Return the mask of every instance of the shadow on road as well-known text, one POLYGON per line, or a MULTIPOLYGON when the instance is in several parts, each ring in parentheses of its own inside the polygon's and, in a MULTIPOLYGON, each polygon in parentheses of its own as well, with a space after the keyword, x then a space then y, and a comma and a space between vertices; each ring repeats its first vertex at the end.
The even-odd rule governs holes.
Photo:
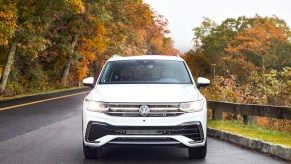
POLYGON ((205 163, 205 160, 194 160, 188 158, 188 156, 187 149, 180 148, 174 147, 166 147, 162 148, 148 147, 119 147, 117 148, 104 148, 102 154, 102 159, 98 160, 90 160, 84 159, 83 163, 87 164, 92 163, 146 163, 192 163, 195 161, 195 163, 205 163))

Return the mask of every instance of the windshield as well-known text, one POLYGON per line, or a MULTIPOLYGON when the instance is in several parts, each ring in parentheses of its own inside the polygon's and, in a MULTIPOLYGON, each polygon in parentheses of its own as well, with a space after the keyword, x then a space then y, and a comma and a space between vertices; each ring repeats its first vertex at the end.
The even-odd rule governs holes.
POLYGON ((126 61, 114 61, 108 62, 102 74, 99 84, 190 84, 192 83, 188 72, 183 61, 178 61, 154 60, 130 60, 126 61))

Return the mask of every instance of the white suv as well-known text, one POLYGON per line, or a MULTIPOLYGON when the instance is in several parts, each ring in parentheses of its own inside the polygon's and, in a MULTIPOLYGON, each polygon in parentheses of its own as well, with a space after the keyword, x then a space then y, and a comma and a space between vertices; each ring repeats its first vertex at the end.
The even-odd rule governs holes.
POLYGON ((101 157, 101 148, 109 146, 124 145, 166 145, 179 146, 188 148, 189 158, 205 158, 207 147, 207 113, 206 100, 199 91, 199 87, 209 85, 210 81, 205 78, 199 77, 197 87, 184 60, 181 57, 171 56, 143 55, 145 56, 119 57, 113 57, 107 61, 95 85, 93 77, 86 78, 82 83, 86 86, 91 86, 93 89, 84 101, 83 108, 83 146, 84 156, 89 159, 101 157))

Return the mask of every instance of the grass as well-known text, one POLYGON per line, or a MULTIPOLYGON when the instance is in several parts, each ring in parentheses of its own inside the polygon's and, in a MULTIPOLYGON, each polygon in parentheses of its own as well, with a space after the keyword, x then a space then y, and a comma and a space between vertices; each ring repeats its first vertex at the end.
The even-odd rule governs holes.
POLYGON ((41 91, 29 94, 21 94, 10 97, 0 97, 0 101, 8 100, 13 99, 24 97, 32 96, 37 95, 45 94, 56 93, 66 91, 74 90, 82 88, 85 88, 83 87, 75 87, 73 88, 56 89, 54 90, 41 91))
POLYGON ((273 130, 262 128, 256 125, 245 125, 242 123, 235 121, 217 121, 209 120, 207 125, 211 128, 217 129, 237 134, 247 137, 264 141, 269 143, 276 144, 285 145, 283 146, 291 147, 291 133, 285 132, 281 132, 273 130))

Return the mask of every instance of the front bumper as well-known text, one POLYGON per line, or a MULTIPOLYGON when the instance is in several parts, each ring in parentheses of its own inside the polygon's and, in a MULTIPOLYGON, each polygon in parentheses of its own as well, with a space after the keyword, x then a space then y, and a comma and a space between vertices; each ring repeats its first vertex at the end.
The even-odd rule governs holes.
POLYGON ((145 145, 183 145, 188 147, 199 146, 203 146, 204 136, 203 130, 202 126, 200 122, 191 122, 180 124, 176 126, 143 126, 145 127, 137 126, 115 126, 100 122, 90 121, 86 129, 85 141, 85 145, 95 147, 99 147, 109 145, 145 145))
POLYGON ((207 113, 206 102, 204 108, 201 112, 188 113, 173 117, 120 117, 110 116, 106 114, 97 112, 91 112, 86 110, 85 105, 83 111, 83 141, 86 146, 95 147, 100 147, 110 145, 158 145, 174 145, 190 147, 197 147, 204 146, 206 141, 207 113))

